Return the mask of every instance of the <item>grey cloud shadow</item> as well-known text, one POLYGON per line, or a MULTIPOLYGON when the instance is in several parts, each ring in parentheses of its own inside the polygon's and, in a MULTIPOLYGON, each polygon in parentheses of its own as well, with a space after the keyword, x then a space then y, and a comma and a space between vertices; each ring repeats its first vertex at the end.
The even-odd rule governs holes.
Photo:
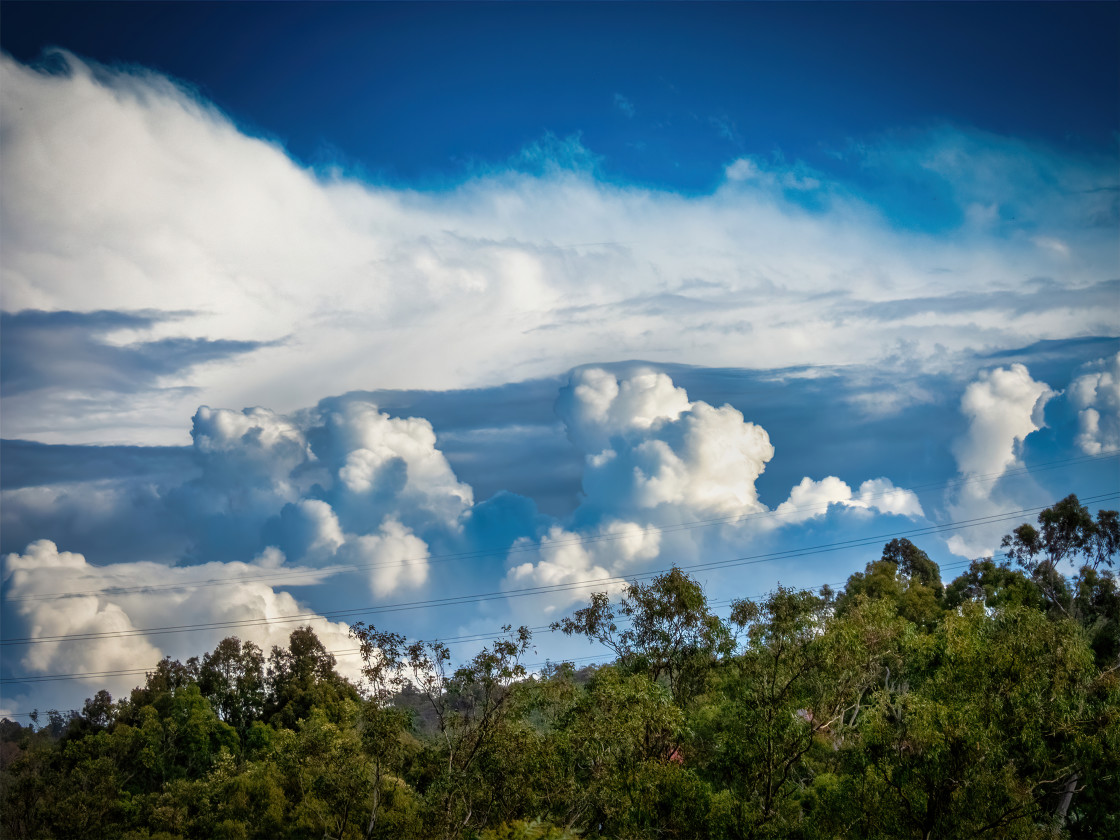
POLYGON ((127 312, 106 310, 90 312, 25 310, 0 313, 0 387, 5 397, 45 390, 91 390, 132 393, 152 388, 158 379, 180 373, 207 362, 220 361, 280 343, 269 342, 177 337, 114 346, 103 339, 106 334, 121 329, 147 329, 159 323, 182 319, 194 313, 145 311, 127 312))
POLYGON ((197 468, 192 446, 128 446, 52 445, 16 439, 0 440, 0 489, 6 490, 30 487, 129 478, 150 478, 163 475, 174 476, 181 480, 188 478, 197 468))
POLYGON ((1038 341, 1024 347, 988 353, 981 357, 996 364, 1020 362, 1028 367, 1034 378, 1046 382, 1055 388, 1063 388, 1068 384, 1070 359, 1080 360, 1076 364, 1083 365, 1120 352, 1120 336, 1089 336, 1078 338, 1038 341))
POLYGON ((1064 308, 1115 310, 1120 297, 1120 279, 1107 280, 1079 289, 1068 289, 1046 278, 1037 278, 1030 284, 1035 287, 1032 292, 1006 291, 975 293, 961 293, 936 297, 925 297, 875 303, 852 301, 852 314, 858 314, 880 322, 893 321, 924 314, 950 315, 982 311, 1005 311, 1015 315, 1022 315, 1064 308))

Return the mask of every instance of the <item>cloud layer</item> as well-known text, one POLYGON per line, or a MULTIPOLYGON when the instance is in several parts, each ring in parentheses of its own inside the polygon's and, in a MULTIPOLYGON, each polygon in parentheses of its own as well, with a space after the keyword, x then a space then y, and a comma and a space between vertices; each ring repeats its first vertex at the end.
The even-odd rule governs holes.
POLYGON ((52 330, 38 334, 93 348, 118 371, 143 358, 128 383, 79 375, 74 365, 18 366, 6 383, 5 434, 54 442, 182 442, 179 419, 201 400, 216 405, 263 404, 285 412, 355 388, 443 388, 494 384, 561 372, 579 364, 630 359, 753 367, 866 363, 902 357, 934 370, 979 350, 1005 349, 1038 340, 1117 333, 1116 307, 1103 307, 1118 273, 1113 237, 1118 217, 1115 168, 1111 160, 1073 157, 981 132, 941 128, 913 137, 886 136, 837 152, 872 178, 868 184, 842 182, 800 164, 741 158, 727 165, 727 181, 710 195, 688 196, 603 182, 579 155, 538 148, 534 166, 486 170, 446 189, 424 193, 363 183, 342 173, 302 170, 275 144, 247 135, 206 103, 156 74, 91 66, 64 54, 47 73, 0 57, 3 101, 3 309, 22 322, 70 317, 117 319, 115 334, 52 330), (959 218, 951 230, 922 230, 891 216, 894 199, 874 185, 905 181, 948 195, 959 218), (45 413, 44 398, 17 391, 58 389, 45 413))
MULTIPOLYGON (((611 181, 577 139, 544 138, 510 160, 425 192, 297 165, 278 143, 251 136, 199 97, 154 72, 94 66, 62 53, 46 71, 0 56, 2 371, 5 445, 3 484, 5 639, 116 630, 118 637, 29 645, 15 660, 22 675, 121 669, 200 652, 229 632, 218 627, 187 636, 150 632, 164 625, 245 622, 238 634, 266 647, 287 637, 279 616, 306 615, 331 649, 348 648, 340 616, 362 607, 494 593, 471 613, 400 612, 403 629, 422 637, 556 615, 597 590, 667 565, 729 562, 771 550, 966 518, 1051 500, 1040 486, 1011 481, 1044 437, 1058 457, 1105 454, 1120 445, 1116 227, 1120 223, 1115 158, 1057 152, 1041 145, 948 125, 851 141, 828 172, 776 156, 722 160, 723 180, 708 194, 686 195, 611 181), (98 450, 45 444, 115 444, 98 450), (936 219, 913 209, 938 205, 936 219)), ((961 557, 991 551, 1003 524, 947 541, 961 557)), ((821 567, 792 563, 780 568, 786 582, 823 583, 821 567)), ((641 112, 619 93, 619 119, 641 112)), ((753 577, 726 575, 738 594, 753 577)), ((54 697, 102 685, 95 678, 54 697)))
MULTIPOLYGON (((178 626, 249 620, 246 630, 211 628, 193 640, 194 646, 212 644, 231 631, 262 644, 275 644, 291 627, 267 621, 334 608, 352 611, 401 599, 447 598, 499 585, 506 593, 546 586, 550 592, 497 610, 532 624, 587 597, 589 581, 598 589, 617 590, 627 576, 675 563, 694 562, 712 552, 737 552, 783 527, 847 511, 922 518, 918 497, 881 477, 863 482, 857 495, 836 476, 802 480, 775 512, 760 501, 756 481, 775 454, 766 431, 734 408, 692 399, 664 373, 641 368, 621 377, 600 368, 582 368, 557 395, 556 412, 584 459, 581 502, 563 519, 540 515, 531 500, 503 492, 477 503, 471 488, 455 476, 426 418, 392 416, 362 398, 326 401, 318 408, 286 416, 260 407, 238 411, 200 406, 192 420, 194 472, 151 492, 144 514, 150 528, 169 537, 147 556, 92 565, 84 556, 42 538, 7 556, 3 580, 16 633, 40 638, 110 629, 127 635, 89 641, 55 641, 32 646, 19 663, 31 675, 117 669, 190 648, 153 631, 173 620, 178 626)), ((84 516, 110 523, 134 519, 139 512, 95 482, 62 486, 84 516)), ((5 506, 19 512, 35 502, 29 493, 53 491, 44 487, 5 490, 5 506)), ((345 625, 316 617, 313 625, 341 644, 345 625)))

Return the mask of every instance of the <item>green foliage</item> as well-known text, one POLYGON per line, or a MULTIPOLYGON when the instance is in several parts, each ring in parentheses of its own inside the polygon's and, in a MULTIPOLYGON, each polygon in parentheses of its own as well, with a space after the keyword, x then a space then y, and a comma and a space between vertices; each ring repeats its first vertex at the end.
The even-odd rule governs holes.
POLYGON ((498 827, 484 831, 479 836, 480 840, 575 840, 580 836, 569 829, 560 827, 535 819, 530 821, 522 820, 516 820, 510 823, 503 823, 498 827))
POLYGON ((886 544, 880 561, 868 564, 864 572, 852 575, 837 602, 837 611, 842 614, 861 598, 881 599, 891 602, 900 616, 922 628, 933 628, 940 618, 943 607, 943 591, 939 567, 926 554, 907 539, 896 539, 886 544))
POLYGON ((263 705, 263 716, 275 726, 293 729, 317 707, 323 710, 333 722, 338 722, 344 713, 345 702, 359 700, 359 694, 356 688, 334 671, 335 657, 327 651, 310 627, 301 627, 291 633, 288 648, 274 647, 268 659, 267 676, 269 690, 263 705))
POLYGON ((200 690, 209 701, 221 719, 230 725, 244 738, 252 721, 260 718, 264 710, 265 698, 264 657, 259 647, 232 637, 224 640, 210 653, 204 655, 198 671, 198 683, 200 690))
POLYGON ((123 702, 98 691, 79 712, 38 714, 30 727, 0 721, 0 830, 6 838, 261 839, 265 838, 551 840, 570 838, 875 838, 1094 838, 1120 835, 1120 599, 1111 569, 1119 542, 1115 511, 1092 516, 1071 496, 1006 537, 1008 563, 980 560, 946 586, 928 555, 907 540, 894 540, 837 594, 779 588, 761 602, 735 601, 728 622, 713 614, 699 585, 678 569, 628 588, 616 604, 604 593, 554 627, 610 645, 617 660, 578 672, 570 665, 550 665, 531 677, 522 662, 532 647, 528 630, 511 628, 460 665, 440 642, 415 642, 359 623, 351 632, 361 647, 365 681, 360 690, 337 674, 333 657, 307 627, 268 654, 233 637, 186 664, 165 658, 123 702))
POLYGON ((630 584, 617 608, 617 614, 605 593, 594 595, 589 606, 577 611, 574 616, 554 623, 551 628, 569 635, 583 635, 608 647, 617 655, 620 666, 634 672, 644 672, 654 681, 665 679, 676 704, 685 706, 702 691, 712 664, 717 658, 730 652, 732 641, 727 626, 709 611, 706 597, 698 583, 675 567, 671 571, 655 578, 649 585, 630 584), (630 623, 628 627, 620 628, 618 621, 630 623))

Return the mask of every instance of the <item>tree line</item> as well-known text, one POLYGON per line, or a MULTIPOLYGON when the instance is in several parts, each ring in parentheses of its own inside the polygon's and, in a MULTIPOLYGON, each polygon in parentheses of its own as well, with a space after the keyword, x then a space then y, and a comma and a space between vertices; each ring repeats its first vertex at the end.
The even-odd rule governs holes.
POLYGON ((0 778, 4 837, 154 840, 281 838, 478 838, 488 840, 586 838, 1120 838, 1120 594, 1112 570, 1120 545, 1117 511, 1090 512, 1072 495, 1003 538, 1004 562, 984 558, 947 584, 927 554, 905 538, 894 540, 840 591, 779 588, 759 602, 735 601, 728 620, 714 614, 700 585, 678 568, 630 587, 615 601, 601 593, 552 629, 605 644, 614 660, 578 671, 570 662, 527 673, 532 634, 513 627, 457 668, 445 643, 416 641, 360 622, 351 628, 364 662, 360 687, 337 674, 334 657, 307 626, 269 653, 232 637, 186 664, 165 658, 127 698, 115 701, 102 690, 77 713, 50 712, 28 726, 0 721, 0 778))

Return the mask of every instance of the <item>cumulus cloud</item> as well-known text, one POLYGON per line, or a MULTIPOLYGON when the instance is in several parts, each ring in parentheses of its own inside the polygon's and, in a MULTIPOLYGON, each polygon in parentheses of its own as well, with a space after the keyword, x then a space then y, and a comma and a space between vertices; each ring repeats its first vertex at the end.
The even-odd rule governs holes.
POLYGON ((426 522, 434 520, 451 528, 461 513, 473 503, 473 489, 458 481, 444 455, 437 447, 436 437, 429 420, 413 417, 405 418, 393 417, 369 403, 351 402, 339 409, 325 413, 310 433, 316 455, 335 473, 337 480, 335 498, 353 520, 358 515, 367 518, 374 507, 383 515, 390 512, 410 519, 422 510, 426 522))
MULTIPOLYGON (((381 533, 382 525, 394 520, 422 540, 455 540, 473 503, 472 488, 456 479, 427 419, 393 417, 364 401, 352 401, 343 407, 285 415, 260 407, 237 410, 201 406, 192 417, 193 446, 168 459, 166 450, 156 450, 150 463, 157 472, 113 476, 119 449, 109 449, 101 460, 109 462, 83 483, 81 469, 65 483, 29 484, 4 490, 3 521, 6 536, 25 538, 17 545, 6 539, 5 550, 16 549, 45 534, 67 542, 97 546, 97 562, 143 559, 194 563, 243 560, 274 544, 294 561, 322 566, 332 563, 347 540, 381 533)), ((376 588, 380 595, 392 589, 386 577, 376 588)), ((126 450, 129 461, 142 459, 145 452, 126 450)), ((399 578, 400 585, 419 585, 407 575, 399 578)))
MULTIPOLYGON (((646 524, 721 517, 727 520, 769 512, 759 499, 756 482, 776 452, 766 430, 729 405, 717 408, 703 401, 694 401, 665 374, 638 371, 620 379, 603 369, 577 370, 558 400, 557 411, 564 420, 570 438, 585 448, 586 462, 583 477, 584 500, 575 520, 600 521, 616 515, 646 524)), ((776 509, 780 521, 799 522, 823 514, 829 504, 912 517, 924 516, 919 500, 912 491, 896 487, 885 477, 863 481, 857 494, 844 482, 832 475, 818 482, 806 477, 791 491, 789 499, 776 509)))
MULTIPOLYGON (((973 519, 994 512, 1002 506, 997 481, 1011 468, 1021 466, 1019 456, 1024 439, 1045 426, 1044 411, 1046 403, 1056 395, 1045 382, 1034 381, 1025 365, 1013 365, 981 372, 977 379, 968 385, 961 400, 961 411, 968 424, 966 432, 954 442, 953 450, 962 481, 949 494, 949 511, 956 519, 973 519)), ((997 525, 954 535, 947 543, 955 554, 972 557, 993 553, 1003 526, 997 525)))
POLYGON ((683 389, 676 388, 666 374, 639 372, 619 382, 614 375, 599 368, 577 372, 558 402, 558 413, 564 418, 571 439, 588 452, 583 481, 586 507, 625 512, 650 511, 665 506, 694 515, 744 514, 760 510, 755 482, 774 452, 765 429, 744 420, 742 413, 727 404, 717 409, 703 402, 690 403, 683 389))
MULTIPOLYGON (((193 552, 198 559, 234 559, 273 543, 296 561, 321 565, 334 561, 368 563, 370 558, 394 555, 399 544, 413 540, 425 555, 428 546, 414 532, 447 536, 459 532, 460 519, 473 503, 472 488, 458 481, 440 449, 430 423, 423 418, 395 418, 364 401, 352 401, 334 410, 304 412, 288 417, 260 407, 238 411, 201 407, 193 418, 192 438, 203 474, 166 494, 171 514, 187 518, 201 540, 193 552)), ((376 594, 386 594, 396 588, 422 584, 424 575, 381 573, 370 580, 376 594)))
POLYGON ((1033 380, 1027 368, 1021 364, 1014 364, 1009 367, 982 372, 976 381, 969 384, 961 400, 961 411, 968 421, 968 432, 955 443, 954 452, 961 474, 970 477, 985 475, 998 476, 1017 462, 1018 449, 1027 436, 1044 425, 1044 406, 1055 394, 1046 383, 1033 380))
MULTIPOLYGON (((961 236, 941 237, 900 229, 862 195, 802 170, 744 158, 729 165, 727 181, 708 195, 691 196, 603 182, 586 166, 486 169, 445 190, 414 192, 301 169, 278 145, 245 135, 214 108, 152 72, 93 67, 64 54, 50 74, 0 56, 4 252, 2 271, 5 310, 194 312, 174 322, 162 317, 112 350, 119 355, 140 345, 160 360, 160 386, 197 389, 150 397, 144 388, 99 405, 53 398, 49 413, 31 392, 5 402, 6 434, 58 442, 179 442, 185 406, 262 404, 287 412, 330 394, 365 388, 477 386, 552 374, 595 360, 641 359, 715 366, 742 365, 743 344, 726 337, 749 335, 753 365, 875 362, 907 340, 907 355, 924 363, 981 346, 995 350, 1039 339, 1116 332, 1116 314, 1073 294, 1112 277, 1115 168, 1111 161, 1071 158, 1004 138, 947 129, 901 142, 888 137, 860 148, 862 166, 893 183, 902 171, 955 196, 959 207, 999 202, 999 224, 961 236), (951 312, 931 306, 886 317, 890 304, 928 296, 932 270, 938 270, 938 297, 954 298, 951 312), (1038 306, 999 305, 998 296, 1037 276, 1055 277, 1055 287, 1034 289, 1038 306), (954 295, 995 292, 976 309, 954 295), (796 202, 812 187, 813 212, 796 202), (1028 172, 1029 202, 1024 201, 1019 172, 1028 172), (1066 250, 1036 245, 1030 237, 1062 243, 1066 250)), ((550 159, 572 158, 547 144, 533 154, 550 159)))
MULTIPOLYGON (((557 400, 557 412, 564 421, 569 438, 584 450, 583 499, 566 530, 557 525, 539 540, 521 538, 510 553, 505 586, 583 581, 597 577, 618 576, 699 557, 705 548, 741 546, 766 531, 825 516, 831 504, 851 510, 920 518, 925 514, 916 495, 883 477, 862 482, 857 494, 844 481, 830 476, 818 482, 805 477, 773 513, 759 500, 756 482, 776 453, 766 431, 729 405, 716 408, 703 401, 694 401, 665 374, 637 370, 621 377, 599 367, 576 370, 557 400)), ((554 596, 550 609, 584 597, 567 592, 554 596)))
MULTIPOLYGON (((138 533, 147 528, 164 535, 167 552, 133 562, 89 563, 82 554, 59 551, 53 541, 41 539, 5 559, 3 586, 9 612, 32 638, 116 630, 127 635, 88 641, 47 642, 31 646, 19 665, 29 674, 105 671, 154 664, 163 654, 190 655, 222 638, 223 630, 176 641, 145 631, 171 623, 186 625, 236 621, 265 622, 227 631, 265 646, 282 643, 293 626, 282 618, 302 614, 331 648, 342 649, 347 626, 318 619, 289 594, 272 585, 315 587, 330 579, 363 577, 376 597, 423 588, 428 580, 428 538, 454 539, 473 502, 471 488, 458 481, 437 445, 430 423, 420 418, 395 418, 359 400, 332 411, 310 411, 288 416, 258 407, 239 411, 202 406, 192 418, 193 460, 198 472, 179 476, 181 483, 149 490, 145 510, 127 506, 120 489, 98 482, 5 490, 5 517, 12 501, 24 516, 35 494, 46 494, 47 516, 39 519, 55 529, 62 502, 73 499, 79 516, 138 533), (85 595, 53 597, 62 588, 85 595), (191 565, 170 565, 186 559, 191 565)), ((136 678, 108 681, 115 691, 136 678)))
POLYGON ((213 484, 224 486, 253 483, 266 483, 280 496, 286 496, 294 492, 288 480, 293 470, 311 458, 310 449, 302 431, 291 421, 268 409, 256 407, 237 411, 200 406, 192 419, 191 438, 213 484))
POLYGON ((280 530, 282 542, 294 555, 302 558, 306 562, 322 563, 332 558, 346 540, 337 517, 330 505, 319 499, 302 499, 297 503, 285 505, 280 512, 280 530))
POLYGON ((385 595, 401 589, 420 587, 428 580, 428 546, 395 518, 388 517, 382 523, 377 534, 353 537, 347 539, 340 554, 342 559, 358 565, 369 567, 369 578, 372 591, 376 595, 385 595))
MULTIPOLYGON (((329 650, 349 649, 348 625, 317 617, 288 593, 276 591, 266 579, 280 571, 301 573, 304 583, 322 582, 329 573, 284 566, 283 557, 274 550, 263 553, 255 563, 213 563, 191 568, 174 568, 147 562, 93 566, 79 553, 60 551, 53 541, 41 540, 31 543, 22 554, 12 553, 3 559, 3 575, 8 609, 20 617, 29 636, 37 639, 87 633, 115 633, 120 635, 82 640, 44 641, 21 648, 20 665, 27 674, 68 674, 152 668, 166 654, 182 660, 214 645, 228 634, 269 649, 274 645, 285 645, 292 628, 310 624, 329 650), (170 625, 183 626, 236 623, 233 627, 202 628, 191 634, 163 634, 143 632, 170 625), (87 593, 59 597, 60 588, 66 592, 87 593)), ((85 678, 80 684, 88 691, 108 686, 113 695, 125 694, 139 679, 134 675, 85 678)), ((342 659, 339 667, 356 678, 356 669, 342 659)))
POLYGON ((789 498, 775 509, 783 523, 797 523, 819 516, 833 505, 917 518, 924 516, 920 501, 913 491, 895 487, 889 479, 881 478, 864 481, 856 495, 847 483, 834 476, 830 476, 818 481, 806 477, 792 489, 789 498))
POLYGON ((594 551, 589 549, 582 536, 555 526, 536 543, 523 539, 514 543, 516 561, 512 564, 502 585, 506 590, 539 587, 567 587, 548 595, 541 612, 546 616, 551 616, 564 608, 587 599, 591 592, 620 592, 626 587, 625 580, 616 576, 606 567, 595 562, 594 551), (575 585, 594 581, 592 588, 582 588, 575 585))
POLYGON ((1113 357, 1100 360, 1093 365, 1097 369, 1074 379, 1068 390, 1068 398, 1078 411, 1079 431, 1075 443, 1088 455, 1098 455, 1104 451, 1120 448, 1120 353, 1113 357))
MULTIPOLYGON (((121 630, 162 626, 172 614, 179 623, 274 619, 300 611, 300 603, 283 589, 304 586, 310 603, 332 607, 361 580, 377 600, 408 591, 421 598, 463 594, 475 585, 507 591, 551 586, 546 595, 508 601, 501 614, 532 623, 584 599, 591 589, 617 591, 626 577, 669 565, 736 553, 788 525, 839 514, 923 516, 917 496, 882 477, 865 481, 856 490, 836 477, 801 480, 774 512, 761 501, 756 483, 776 453, 767 431, 734 407, 693 399, 665 373, 634 367, 619 375, 600 368, 578 368, 558 394, 555 407, 569 438, 583 453, 582 496, 575 510, 560 518, 541 515, 531 501, 505 493, 477 504, 471 487, 456 477, 427 419, 394 416, 363 397, 329 399, 312 409, 284 415, 261 407, 233 410, 201 406, 192 417, 193 461, 198 473, 183 475, 181 484, 152 490, 144 521, 181 539, 188 547, 140 562, 91 564, 82 555, 61 553, 45 540, 9 557, 4 587, 9 607, 30 636, 79 631, 104 623, 121 630), (30 599, 58 588, 54 567, 64 565, 69 588, 99 591, 62 600, 30 599), (219 587, 189 583, 233 578, 219 587)), ((132 659, 199 650, 203 643, 138 633, 128 649, 132 659)), ((69 659, 71 646, 46 646, 20 665, 32 674, 82 669, 69 659)), ((119 498, 85 515, 123 524, 130 517, 113 513, 119 498)), ((107 670, 117 661, 107 646, 90 660, 107 670)), ((73 483, 65 490, 88 502, 97 498, 73 483)), ((56 488, 24 487, 7 493, 56 492, 56 488)), ((271 628, 257 634, 272 644, 271 628)))
POLYGON ((675 420, 692 406, 685 391, 675 386, 667 374, 651 371, 640 371, 627 377, 621 382, 610 372, 600 368, 586 368, 573 373, 568 385, 562 389, 556 403, 556 410, 565 425, 569 438, 585 452, 596 453, 606 448, 612 437, 630 432, 644 432, 666 421, 675 420))

